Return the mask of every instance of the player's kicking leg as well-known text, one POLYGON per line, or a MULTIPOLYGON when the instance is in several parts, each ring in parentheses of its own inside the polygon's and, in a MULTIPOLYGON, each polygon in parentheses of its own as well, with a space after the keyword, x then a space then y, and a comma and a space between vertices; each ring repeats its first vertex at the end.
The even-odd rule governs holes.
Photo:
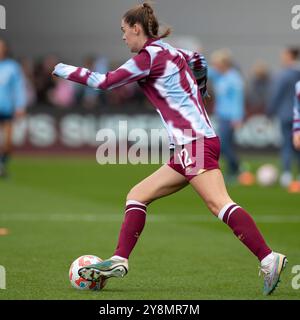
POLYGON ((269 248, 251 216, 242 208, 231 200, 227 192, 222 174, 219 169, 207 171, 193 178, 190 183, 196 191, 202 198, 212 213, 229 226, 240 241, 259 259, 261 266, 261 272, 264 277, 264 284, 263 293, 267 295, 272 293, 280 280, 281 273, 284 269, 287 262, 286 256, 282 254, 274 252, 269 248))
POLYGON ((134 187, 128 194, 125 211, 125 217, 121 229, 117 248, 113 256, 109 259, 98 264, 86 266, 78 270, 79 275, 85 279, 95 281, 99 281, 104 277, 108 278, 113 277, 124 277, 128 271, 128 259, 130 254, 135 246, 140 235, 143 230, 146 220, 147 206, 156 199, 164 197, 178 191, 187 185, 188 183, 184 176, 175 171, 166 164, 134 187))

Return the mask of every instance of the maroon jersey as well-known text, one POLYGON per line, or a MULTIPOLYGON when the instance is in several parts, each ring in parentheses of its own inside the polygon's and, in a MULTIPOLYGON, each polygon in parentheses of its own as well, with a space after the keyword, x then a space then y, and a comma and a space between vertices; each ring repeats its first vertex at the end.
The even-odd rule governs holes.
POLYGON ((139 53, 116 70, 104 74, 96 73, 84 68, 79 68, 59 63, 55 68, 54 74, 63 78, 83 84, 97 89, 104 90, 112 89, 132 82, 137 81, 143 91, 159 113, 168 132, 171 144, 183 145, 202 137, 211 138, 216 136, 204 107, 200 90, 205 83, 200 84, 201 79, 205 78, 207 66, 204 57, 199 54, 187 50, 177 49, 161 40, 149 39, 139 53))

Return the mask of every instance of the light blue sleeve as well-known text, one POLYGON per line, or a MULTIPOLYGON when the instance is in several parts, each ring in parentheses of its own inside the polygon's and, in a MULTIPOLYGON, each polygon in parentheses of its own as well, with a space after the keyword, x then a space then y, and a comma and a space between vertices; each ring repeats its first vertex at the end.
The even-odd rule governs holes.
POLYGON ((13 91, 14 101, 15 110, 21 110, 26 108, 27 100, 26 94, 25 81, 23 73, 20 66, 17 64, 15 64, 13 79, 12 87, 13 91))
POLYGON ((244 117, 244 86, 242 78, 236 75, 231 77, 229 87, 229 95, 232 107, 230 108, 231 112, 231 120, 234 121, 242 121, 244 117))
POLYGON ((215 82, 220 75, 213 67, 209 66, 208 67, 208 71, 207 69, 208 76, 208 80, 212 82, 213 83, 215 82))

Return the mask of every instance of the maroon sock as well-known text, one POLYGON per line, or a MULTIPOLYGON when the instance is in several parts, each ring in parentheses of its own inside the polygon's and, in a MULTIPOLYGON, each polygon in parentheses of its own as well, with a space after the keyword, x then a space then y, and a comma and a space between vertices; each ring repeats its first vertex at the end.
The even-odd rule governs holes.
POLYGON ((258 229, 254 221, 250 215, 242 208, 236 204, 232 203, 226 205, 220 212, 218 218, 224 222, 232 229, 234 233, 244 245, 248 247, 249 249, 260 261, 273 251, 267 246, 267 245, 262 235, 258 229))
POLYGON ((138 239, 144 227, 146 219, 146 214, 147 206, 134 200, 130 200, 126 202, 125 217, 120 231, 118 243, 116 250, 114 254, 115 255, 128 259, 130 254, 135 246, 138 239))

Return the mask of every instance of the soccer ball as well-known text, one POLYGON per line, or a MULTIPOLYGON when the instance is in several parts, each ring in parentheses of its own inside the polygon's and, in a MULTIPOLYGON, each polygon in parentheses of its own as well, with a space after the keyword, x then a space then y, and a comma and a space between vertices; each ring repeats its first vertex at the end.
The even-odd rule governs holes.
POLYGON ((81 268, 88 265, 103 262, 101 261, 103 260, 96 256, 92 255, 85 255, 76 259, 71 265, 69 271, 69 279, 73 287, 80 290, 99 290, 103 289, 106 283, 106 279, 102 277, 99 282, 95 282, 86 280, 79 276, 78 271, 81 268))
POLYGON ((278 170, 274 165, 270 164, 264 164, 266 165, 262 165, 257 171, 256 176, 258 184, 262 186, 270 186, 276 183, 278 179, 279 174, 278 170))

